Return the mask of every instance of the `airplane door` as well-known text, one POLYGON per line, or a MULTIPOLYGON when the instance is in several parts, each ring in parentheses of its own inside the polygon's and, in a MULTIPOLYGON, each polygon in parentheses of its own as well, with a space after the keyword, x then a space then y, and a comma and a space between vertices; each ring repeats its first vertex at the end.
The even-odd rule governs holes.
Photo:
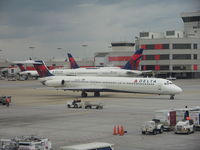
POLYGON ((160 84, 158 86, 158 90, 161 91, 162 91, 162 88, 160 84))

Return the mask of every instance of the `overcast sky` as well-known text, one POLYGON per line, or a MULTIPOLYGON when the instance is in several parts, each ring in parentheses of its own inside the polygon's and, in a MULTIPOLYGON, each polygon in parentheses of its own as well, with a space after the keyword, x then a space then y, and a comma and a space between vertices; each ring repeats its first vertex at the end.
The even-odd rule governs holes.
POLYGON ((10 60, 24 60, 31 56, 46 59, 54 57, 57 58, 63 58, 66 56, 65 52, 70 51, 74 56, 79 57, 84 54, 92 56, 94 52, 98 52, 109 51, 110 42, 125 41, 134 42, 135 37, 142 31, 146 31, 163 32, 167 30, 183 30, 183 24, 179 14, 182 12, 188 12, 200 10, 199 0, 0 0, 0 51, 0 57, 7 58, 10 60), (82 45, 88 45, 85 49, 82 45), (36 47, 32 49, 29 47, 36 47), (63 48, 60 50, 57 48, 63 48))

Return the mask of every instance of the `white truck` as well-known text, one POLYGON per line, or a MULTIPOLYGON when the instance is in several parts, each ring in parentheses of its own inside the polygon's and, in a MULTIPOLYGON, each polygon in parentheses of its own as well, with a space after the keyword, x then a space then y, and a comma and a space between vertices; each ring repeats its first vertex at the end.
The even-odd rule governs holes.
POLYGON ((174 129, 174 133, 176 134, 181 133, 186 133, 187 134, 194 133, 194 127, 193 120, 182 120, 184 121, 179 121, 176 125, 174 129))
POLYGON ((97 142, 92 142, 94 143, 81 144, 79 145, 65 146, 60 147, 60 150, 114 150, 114 145, 109 143, 97 142))
POLYGON ((103 109, 103 104, 101 103, 96 103, 88 101, 83 102, 79 99, 75 99, 75 100, 68 101, 67 103, 67 107, 70 108, 78 108, 93 109, 103 109))
POLYGON ((27 137, 22 137, 16 138, 17 144, 18 142, 18 148, 19 146, 18 150, 51 150, 52 148, 51 141, 49 139, 41 137, 31 136, 25 136, 27 137))
POLYGON ((67 103, 67 107, 70 108, 82 108, 83 106, 83 104, 80 99, 76 99, 74 100, 68 101, 67 103))
POLYGON ((151 121, 147 121, 142 125, 141 130, 142 134, 147 134, 152 133, 150 134, 156 135, 158 133, 163 133, 164 128, 163 125, 164 124, 161 124, 159 120, 154 119, 151 121))

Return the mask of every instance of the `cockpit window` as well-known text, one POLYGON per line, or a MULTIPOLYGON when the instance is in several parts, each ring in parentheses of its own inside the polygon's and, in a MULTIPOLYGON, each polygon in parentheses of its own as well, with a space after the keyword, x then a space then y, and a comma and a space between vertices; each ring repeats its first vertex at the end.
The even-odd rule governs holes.
POLYGON ((170 81, 168 81, 163 84, 166 85, 174 84, 170 81))

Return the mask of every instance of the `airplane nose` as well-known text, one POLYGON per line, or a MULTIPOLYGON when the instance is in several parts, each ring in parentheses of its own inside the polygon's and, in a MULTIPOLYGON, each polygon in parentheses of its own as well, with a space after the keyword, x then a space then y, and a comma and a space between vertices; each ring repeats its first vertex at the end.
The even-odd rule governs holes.
POLYGON ((183 91, 180 87, 176 86, 176 91, 177 93, 181 93, 183 91))

